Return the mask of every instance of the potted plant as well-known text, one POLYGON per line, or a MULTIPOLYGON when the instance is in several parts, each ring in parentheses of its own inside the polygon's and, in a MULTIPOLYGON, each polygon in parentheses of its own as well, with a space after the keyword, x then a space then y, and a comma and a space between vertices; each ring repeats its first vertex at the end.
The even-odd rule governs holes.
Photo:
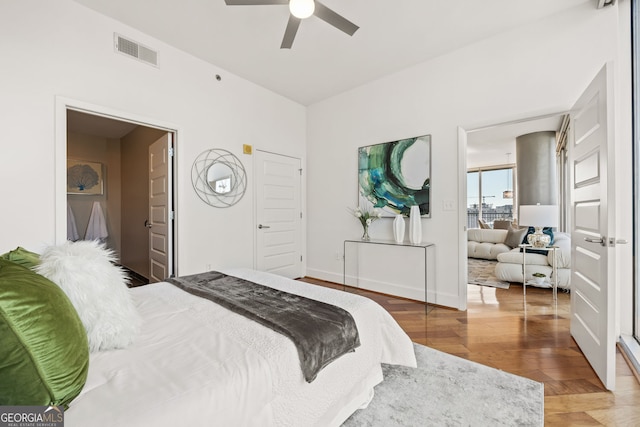
POLYGON ((539 285, 543 285, 545 281, 546 275, 543 273, 537 272, 532 274, 534 282, 539 285))
POLYGON ((382 217, 382 212, 376 209, 370 210, 366 209, 362 210, 359 206, 355 209, 351 210, 352 215, 359 219, 363 227, 364 232, 361 239, 365 241, 371 240, 370 239, 368 232, 369 227, 372 222, 382 217))

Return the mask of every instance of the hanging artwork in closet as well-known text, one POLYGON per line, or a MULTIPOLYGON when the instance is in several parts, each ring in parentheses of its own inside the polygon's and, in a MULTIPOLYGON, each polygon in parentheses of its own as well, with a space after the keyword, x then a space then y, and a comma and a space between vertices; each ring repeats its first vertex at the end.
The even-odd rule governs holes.
POLYGON ((80 160, 67 159, 67 194, 73 194, 96 195, 102 195, 104 191, 104 186, 102 164, 97 162, 92 162, 80 160))

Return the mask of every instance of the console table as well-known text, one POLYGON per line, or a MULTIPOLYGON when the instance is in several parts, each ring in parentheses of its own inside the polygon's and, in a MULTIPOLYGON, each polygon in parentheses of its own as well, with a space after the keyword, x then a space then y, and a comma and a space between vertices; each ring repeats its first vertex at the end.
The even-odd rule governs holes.
MULTIPOLYGON (((373 239, 369 240, 353 239, 346 239, 343 244, 343 290, 346 289, 346 277, 348 257, 347 256, 347 246, 351 244, 360 245, 383 245, 392 248, 413 248, 417 250, 422 250, 424 254, 424 294, 425 310, 427 310, 427 293, 429 284, 433 284, 435 280, 435 257, 433 253, 435 246, 433 243, 425 242, 417 244, 405 243, 398 243, 392 240, 383 240, 373 239)), ((391 268, 396 268, 399 263, 394 261, 391 268)), ((358 265, 356 278, 359 280, 359 263, 358 265)))
POLYGON ((558 273, 557 268, 557 260, 556 255, 559 248, 558 246, 549 246, 541 248, 535 247, 535 248, 530 244, 522 244, 518 246, 520 247, 523 255, 523 265, 522 269, 523 275, 523 294, 526 298, 526 287, 527 283, 532 284, 536 282, 532 281, 527 282, 526 277, 526 256, 527 249, 531 249, 547 251, 547 252, 551 251, 553 255, 553 260, 552 273, 553 279, 551 283, 553 290, 553 301, 557 302, 558 273))

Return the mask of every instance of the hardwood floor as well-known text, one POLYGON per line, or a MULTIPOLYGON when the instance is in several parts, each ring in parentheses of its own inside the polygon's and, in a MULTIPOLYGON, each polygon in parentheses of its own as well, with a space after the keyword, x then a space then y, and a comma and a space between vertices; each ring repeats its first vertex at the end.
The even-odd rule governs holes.
MULTIPOLYGON (((617 357, 616 391, 612 393, 605 389, 570 335, 569 328, 569 294, 559 291, 557 307, 553 303, 551 290, 528 287, 525 305, 521 284, 512 284, 509 290, 472 285, 468 289, 468 308, 466 312, 436 306, 426 315, 423 303, 353 288, 347 290, 373 299, 387 309, 413 341, 454 355, 544 383, 545 395, 545 426, 640 426, 640 385, 618 350, 617 357)), ((306 282, 341 289, 342 285, 305 277, 306 282)))

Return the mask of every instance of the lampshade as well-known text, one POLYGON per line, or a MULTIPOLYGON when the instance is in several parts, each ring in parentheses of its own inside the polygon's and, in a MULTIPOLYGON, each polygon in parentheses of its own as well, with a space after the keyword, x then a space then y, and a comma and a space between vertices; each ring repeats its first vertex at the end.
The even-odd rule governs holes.
POLYGON ((513 199, 513 191, 511 190, 507 190, 503 191, 503 199, 513 199))
POLYGON ((292 15, 300 19, 304 19, 309 17, 313 14, 315 9, 315 5, 314 0, 290 0, 289 5, 290 11, 292 15))
POLYGON ((518 221, 519 225, 524 225, 538 227, 558 227, 559 215, 558 210, 558 206, 554 205, 520 205, 518 221))

